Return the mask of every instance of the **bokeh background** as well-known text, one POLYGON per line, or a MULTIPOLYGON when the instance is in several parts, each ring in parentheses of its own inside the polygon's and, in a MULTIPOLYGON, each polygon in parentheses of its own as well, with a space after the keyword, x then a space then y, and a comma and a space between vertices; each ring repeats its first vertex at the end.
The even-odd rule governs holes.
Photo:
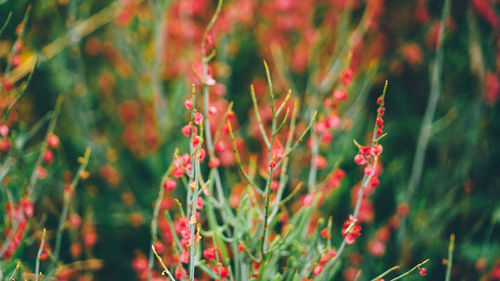
MULTIPOLYGON (((379 186, 371 197, 359 242, 349 250, 336 280, 353 280, 359 267, 368 278, 394 265, 408 267, 429 257, 427 277, 411 276, 407 279, 444 280, 449 239, 453 232, 456 236, 452 280, 500 280, 500 170, 497 163, 500 158, 500 0, 452 0, 444 21, 444 38, 439 49, 438 35, 445 1, 425 0, 404 1, 374 0, 227 0, 205 44, 216 51, 211 70, 216 83, 211 89, 212 100, 221 113, 231 100, 245 153, 259 155, 260 148, 248 85, 254 84, 260 101, 265 102, 265 72, 261 60, 269 62, 277 93, 285 93, 289 88, 306 106, 302 114, 306 116, 314 106, 313 93, 330 95, 339 82, 323 87, 318 83, 335 57, 347 58, 337 67, 350 70, 355 82, 348 88, 350 109, 342 120, 344 129, 322 152, 327 162, 333 162, 341 155, 345 178, 320 211, 340 227, 351 206, 351 192, 361 174, 352 160, 356 152, 352 139, 364 140, 374 125, 376 102, 386 79, 389 83, 386 104, 383 168, 379 186), (430 114, 428 137, 421 137, 425 114, 430 114), (437 95, 435 112, 429 104, 431 92, 437 95), (414 158, 424 155, 422 164, 414 158)), ((60 138, 60 146, 54 150, 54 161, 46 166, 47 177, 36 184, 35 217, 19 250, 14 257, 1 257, 0 264, 5 274, 21 259, 25 271, 33 271, 38 242, 35 235, 44 226, 51 242, 61 213, 63 189, 79 166, 78 159, 88 145, 93 150, 87 169, 90 176, 78 184, 70 210, 76 225, 63 235, 60 258, 63 263, 93 259, 103 260, 102 265, 82 269, 78 278, 101 280, 138 280, 142 260, 150 248, 150 221, 161 178, 176 148, 185 146, 185 137, 179 132, 187 121, 183 103, 191 92, 191 83, 198 83, 203 32, 218 3, 210 0, 119 0, 47 0, 43 1, 3 0, 0 4, 0 25, 12 14, 0 38, 0 58, 4 88, 0 98, 3 122, 10 125, 10 135, 2 138, 0 157, 4 168, 10 155, 18 161, 2 177, 0 201, 3 209, 8 201, 7 189, 14 198, 22 198, 45 133, 47 121, 59 98, 63 97, 54 133, 60 138), (5 116, 7 105, 25 84, 36 62, 36 67, 23 95, 10 116, 5 116), (38 124, 43 128, 30 135, 29 130, 38 124), (15 146, 29 134, 25 147, 15 146), (22 46, 16 46, 17 38, 22 38, 22 46)), ((236 172, 230 144, 218 151, 223 173, 236 172)), ((0 244, 7 240, 8 217, 2 212, 0 244)), ((168 198, 183 198, 183 191, 178 189, 168 198)), ((176 204, 167 200, 169 209, 176 204)))

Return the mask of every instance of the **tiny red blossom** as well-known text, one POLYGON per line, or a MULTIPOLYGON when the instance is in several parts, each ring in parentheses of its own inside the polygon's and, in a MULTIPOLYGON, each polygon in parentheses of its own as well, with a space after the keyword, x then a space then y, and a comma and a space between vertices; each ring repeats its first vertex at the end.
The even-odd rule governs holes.
POLYGON ((240 244, 240 246, 239 244, 237 248, 238 252, 243 252, 245 248, 244 245, 240 244))
POLYGON ((340 89, 334 91, 333 96, 335 100, 343 101, 346 100, 348 95, 346 90, 340 89))
POLYGON ((215 157, 214 157, 210 159, 209 164, 208 164, 210 168, 215 168, 220 166, 221 162, 219 158, 215 157))
POLYGON ((329 256, 328 253, 324 253, 321 257, 319 263, 320 261, 321 266, 322 265, 326 264, 329 260, 329 256))
POLYGON ((215 250, 212 248, 207 248, 209 249, 205 249, 203 253, 205 258, 208 260, 211 260, 215 259, 215 250))
POLYGON ((58 147, 59 145, 59 140, 58 136, 52 133, 47 137, 47 143, 49 147, 54 149, 58 147))
POLYGON ((356 164, 361 166, 367 164, 367 161, 365 157, 361 154, 357 154, 356 156, 355 154, 354 160, 356 164))
POLYGON ((374 156, 378 156, 382 153, 383 147, 379 144, 374 145, 371 149, 371 155, 374 156))
POLYGON ((196 114, 195 112, 193 119, 195 124, 199 125, 199 124, 203 122, 203 114, 202 114, 198 112, 196 114))
POLYGON ((221 278, 226 278, 230 275, 229 274, 228 268, 221 266, 220 266, 218 270, 219 274, 221 278))
POLYGON ((318 265, 314 267, 313 269, 313 273, 316 277, 317 276, 322 272, 323 268, 323 266, 322 265, 318 265))
POLYGON ((4 124, 0 126, 0 134, 2 137, 6 137, 8 135, 9 131, 9 127, 6 125, 4 124))
POLYGON ((184 103, 184 104, 186 108, 186 109, 191 110, 192 108, 192 101, 193 103, 192 99, 186 99, 184 103))
POLYGON ((328 228, 324 228, 321 232, 322 233, 320 233, 323 238, 327 239, 328 237, 328 228))
POLYGON ((358 225, 356 225, 357 221, 352 215, 350 215, 348 220, 345 221, 342 229, 342 233, 347 244, 352 244, 355 242, 356 238, 360 236, 361 234, 360 232, 362 228, 358 225))
POLYGON ((163 188, 169 191, 173 191, 176 187, 177 183, 175 180, 168 178, 164 181, 163 188))
POLYGON ((187 274, 185 269, 181 266, 179 266, 175 269, 174 274, 175 278, 178 279, 183 279, 186 275, 187 274))
POLYGON ((45 163, 51 163, 53 160, 54 156, 52 151, 50 150, 46 150, 44 154, 43 159, 45 163))

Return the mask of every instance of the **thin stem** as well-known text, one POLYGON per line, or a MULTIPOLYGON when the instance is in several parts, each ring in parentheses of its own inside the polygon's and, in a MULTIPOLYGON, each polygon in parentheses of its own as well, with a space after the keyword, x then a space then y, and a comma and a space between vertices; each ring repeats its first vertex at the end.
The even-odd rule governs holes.
POLYGON ((267 190, 264 217, 264 222, 263 233, 261 239, 261 255, 262 259, 264 258, 265 254, 265 250, 266 236, 268 225, 269 206, 271 191, 270 184, 271 186, 272 178, 273 168, 272 166, 269 168, 270 172, 267 182, 266 189, 267 190))
POLYGON ((426 260, 420 263, 407 272, 397 277, 390 280, 391 281, 395 281, 403 278, 408 275, 415 270, 420 268, 423 265, 429 261, 429 259, 426 259, 426 260))
POLYGON ((175 279, 164 263, 162 259, 158 254, 154 246, 155 245, 151 245, 152 249, 152 251, 162 266, 164 270, 162 273, 163 276, 164 272, 169 277, 171 281, 176 281, 175 279))
POLYGON ((18 261, 14 270, 10 276, 8 280, 11 281, 15 280, 14 277, 18 270, 21 264, 21 263, 22 262, 18 261))
POLYGON ((450 281, 452 265, 453 261, 453 256, 455 240, 455 235, 451 233, 450 238, 448 250, 447 268, 446 272, 445 281, 450 281))
MULTIPOLYGON (((215 151, 212 137, 211 132, 211 128, 208 109, 209 109, 209 90, 208 86, 205 82, 208 76, 208 67, 207 62, 204 58, 206 51, 206 39, 210 31, 214 24, 217 19, 222 7, 223 0, 219 0, 217 6, 216 10, 205 30, 202 41, 202 60, 203 82, 203 86, 205 125, 205 137, 209 156, 213 156, 215 151)), ((214 177, 217 194, 219 203, 222 204, 225 199, 221 180, 218 168, 214 167, 213 169, 214 173, 214 177)))
POLYGON ((271 191, 271 186, 273 175, 274 170, 276 166, 275 161, 275 156, 273 153, 273 147, 276 134, 277 124, 277 119, 278 117, 274 109, 274 92, 273 87, 272 80, 267 62, 264 59, 264 67, 265 67, 268 84, 269 92, 269 97, 271 101, 271 106, 273 115, 271 129, 271 136, 270 143, 268 147, 268 160, 270 160, 268 171, 268 176, 265 190, 266 196, 266 200, 264 214, 264 224, 263 231, 261 239, 261 257, 264 261, 265 251, 265 246, 267 239, 266 235, 268 226, 269 214, 269 206, 271 191))
POLYGON ((432 124, 437 104, 441 91, 441 81, 440 77, 442 72, 443 56, 443 50, 442 46, 445 35, 444 31, 446 23, 445 21, 450 9, 451 4, 451 0, 445 0, 437 40, 437 49, 432 71, 431 89, 425 113, 423 119, 417 143, 416 153, 413 161, 412 172, 409 182, 407 200, 410 201, 414 194, 418 189, 420 182, 424 164, 425 156, 432 130, 432 124))
POLYGON ((10 21, 10 20, 12 16, 12 11, 10 11, 7 17, 7 18, 4 23, 0 29, 0 35, 1 35, 7 26, 10 21))
POLYGON ((395 266, 387 270, 383 273, 376 277, 370 280, 373 281, 378 281, 378 280, 383 278, 385 276, 391 272, 400 268, 400 266, 395 266))
POLYGON ((150 1, 150 4, 156 24, 153 25, 154 39, 154 51, 155 57, 152 63, 151 69, 153 94, 155 101, 154 103, 157 119, 161 125, 165 125, 166 121, 168 120, 167 116, 169 116, 167 103, 164 97, 164 88, 162 84, 162 77, 161 69, 164 59, 165 47, 169 36, 165 36, 165 30, 168 26, 166 17, 164 12, 167 8, 169 1, 150 1), (164 2, 164 5, 160 4, 164 2))
MULTIPOLYGON (((279 182, 279 189, 277 193, 275 206, 270 216, 270 220, 272 221, 274 217, 278 212, 282 195, 286 186, 285 181, 287 175, 286 171, 288 166, 289 158, 287 155, 283 160, 281 168, 281 172, 279 182)), ((288 133, 287 140, 285 146, 285 151, 288 151, 292 145, 293 137, 295 133, 296 122, 297 116, 297 112, 299 112, 299 100, 295 98, 294 106, 290 122, 290 127, 288 133)), ((297 191, 301 184, 296 187, 297 191)))
POLYGON ((230 137, 232 141, 233 149, 235 157, 236 162, 237 162, 240 173, 240 174, 247 183, 253 188, 261 194, 263 194, 264 193, 252 179, 247 174, 244 169, 239 152, 238 151, 234 136, 230 122, 227 122, 230 137))
POLYGON ((313 191, 315 187, 317 172, 317 162, 319 151, 319 142, 318 137, 317 137, 315 128, 314 123, 311 129, 311 141, 312 139, 311 155, 310 170, 308 180, 308 188, 309 192, 313 191))
POLYGON ((38 281, 40 276, 40 258, 43 251, 44 245, 45 245, 46 229, 44 228, 43 230, 41 243, 38 251, 36 259, 35 276, 35 280, 38 281))
POLYGON ((260 130, 262 137, 265 143, 267 148, 269 149, 271 146, 270 142, 263 126, 263 124, 258 107, 257 100, 255 94, 254 86, 252 84, 250 87, 251 91, 251 95, 254 109, 257 120, 258 126, 260 130))

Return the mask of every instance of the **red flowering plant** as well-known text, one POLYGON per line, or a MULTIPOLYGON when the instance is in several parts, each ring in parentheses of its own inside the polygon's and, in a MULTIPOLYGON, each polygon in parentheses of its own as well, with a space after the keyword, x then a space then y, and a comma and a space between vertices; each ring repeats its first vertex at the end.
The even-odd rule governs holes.
MULTIPOLYGON (((394 278, 433 278, 446 272, 447 279, 462 274, 494 281, 500 274, 495 236, 498 222, 491 172, 499 156, 495 144, 498 120, 499 74, 498 10, 494 1, 480 0, 456 2, 355 0, 236 0, 221 2, 213 0, 129 0, 79 1, 57 0, 33 5, 33 24, 6 25, 11 37, 0 41, 0 66, 7 66, 1 77, 0 170, 0 231, 0 274, 2 278, 48 279, 233 280, 360 280, 383 271, 388 264, 415 265, 410 271, 394 278), (452 272, 453 250, 445 260, 441 254, 452 231, 461 239, 452 272), (389 118, 385 118, 385 93, 376 101, 374 88, 384 88, 382 75, 390 81, 389 118), (430 99, 425 107, 427 80, 421 77, 429 77, 430 99), (413 140, 417 140, 415 159, 411 159, 413 140), (420 132, 416 127, 424 111, 420 132), (56 95, 66 96, 54 103, 56 95), (254 62, 264 58, 264 66, 254 62)), ((393 267, 371 280, 386 280, 399 267, 393 267)), ((0 15, 7 15, 2 9, 23 6, 0 0, 0 15)))
MULTIPOLYGON (((336 110, 341 102, 348 97, 343 89, 334 90, 332 97, 325 97, 325 105, 321 107, 315 102, 304 110, 308 122, 304 124, 300 114, 299 99, 294 98, 290 90, 282 99, 274 91, 270 68, 264 60, 267 81, 269 108, 265 120, 259 106, 254 85, 249 88, 253 103, 256 125, 263 148, 263 154, 257 157, 243 155, 236 134, 238 133, 231 103, 217 122, 210 116, 211 105, 210 92, 214 84, 207 68, 213 56, 207 54, 205 41, 220 12, 223 1, 219 1, 216 11, 205 31, 201 46, 203 56, 197 84, 193 84, 191 96, 183 102, 190 118, 180 132, 189 139, 187 152, 181 155, 176 149, 171 165, 164 174, 154 209, 151 230, 153 239, 148 264, 143 256, 137 256, 134 264, 142 260, 142 266, 136 268, 141 278, 150 279, 156 275, 153 270, 155 255, 162 268, 162 274, 171 280, 216 279, 221 280, 329 280, 335 273, 335 269, 347 245, 353 244, 361 234, 359 219, 362 203, 367 195, 378 185, 379 161, 382 151, 380 140, 384 137, 383 128, 387 82, 381 95, 377 101, 378 106, 376 122, 370 143, 365 147, 355 142, 359 150, 354 161, 364 169, 363 178, 356 192, 356 201, 353 213, 336 235, 332 219, 324 220, 318 211, 328 195, 343 180, 344 172, 335 166, 322 182, 317 182, 318 170, 327 167, 325 159, 320 156, 320 141, 325 146, 332 141, 331 132, 338 128, 341 119, 336 110), (218 146, 226 146, 223 138, 228 138, 231 143, 234 160, 236 166, 241 182, 236 181, 230 198, 225 197, 228 179, 222 177, 218 146), (299 178, 302 172, 291 170, 295 167, 289 164, 296 154, 302 154, 309 150, 310 167, 306 190, 299 178), (185 203, 175 200, 180 212, 174 212, 165 208, 165 191, 176 189, 180 181, 186 192, 185 203), (343 236, 338 247, 332 246, 332 236, 343 236), (309 111, 315 107, 320 113, 309 111), (201 97, 196 93, 201 86, 201 97), (244 158, 250 161, 248 165, 244 163, 244 158)), ((350 74, 343 74, 344 80, 348 78, 347 86, 351 84, 350 74)))

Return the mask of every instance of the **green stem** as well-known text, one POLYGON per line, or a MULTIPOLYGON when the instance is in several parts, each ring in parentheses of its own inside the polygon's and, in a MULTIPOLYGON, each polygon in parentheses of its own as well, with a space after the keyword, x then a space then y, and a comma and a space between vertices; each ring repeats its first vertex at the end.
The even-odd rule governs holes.
POLYGON ((40 258, 43 251, 44 246, 45 242, 46 233, 46 229, 44 228, 43 230, 41 243, 38 251, 36 259, 35 274, 35 280, 38 281, 40 277, 40 258))
POLYGON ((447 270, 446 271, 445 281, 450 281, 452 265, 453 261, 453 256, 455 240, 455 235, 451 233, 450 238, 449 244, 448 251, 447 270))

